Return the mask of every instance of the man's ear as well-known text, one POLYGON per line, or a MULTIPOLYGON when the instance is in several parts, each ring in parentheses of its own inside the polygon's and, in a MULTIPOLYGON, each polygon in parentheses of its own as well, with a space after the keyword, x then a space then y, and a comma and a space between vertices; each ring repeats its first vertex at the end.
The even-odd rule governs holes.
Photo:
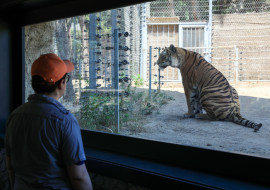
POLYGON ((176 49, 174 45, 172 43, 169 48, 169 50, 170 50, 175 53, 176 51, 176 49))
POLYGON ((60 89, 62 89, 64 86, 66 82, 65 78, 64 80, 63 78, 58 85, 57 87, 60 89))

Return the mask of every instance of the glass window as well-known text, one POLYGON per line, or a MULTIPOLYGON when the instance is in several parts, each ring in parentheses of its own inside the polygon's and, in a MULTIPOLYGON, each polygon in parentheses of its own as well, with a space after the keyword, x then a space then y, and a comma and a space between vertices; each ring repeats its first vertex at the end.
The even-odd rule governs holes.
MULTIPOLYGON (((229 152, 234 152, 269 158, 270 94, 270 78, 269 33, 269 12, 256 8, 259 13, 249 8, 248 14, 241 12, 232 14, 231 6, 227 8, 230 12, 222 11, 214 3, 212 15, 207 15, 209 8, 208 0, 201 1, 193 5, 186 1, 170 1, 170 3, 160 3, 166 1, 156 1, 64 19, 33 25, 25 26, 25 31, 26 97, 33 92, 31 88, 30 68, 33 61, 41 54, 52 52, 56 53, 63 59, 69 59, 74 63, 75 69, 68 84, 66 94, 60 101, 75 115, 83 129, 92 130, 154 140, 229 152), (213 82, 206 92, 208 98, 203 100, 210 103, 202 105, 202 81, 208 80, 211 75, 211 71, 203 73, 203 67, 196 71, 195 77, 202 76, 201 80, 196 82, 194 78, 190 79, 189 84, 196 90, 192 90, 194 101, 190 101, 197 110, 202 106, 204 115, 208 107, 222 110, 220 114, 226 113, 226 117, 242 117, 262 125, 259 131, 253 132, 254 130, 229 121, 221 121, 187 118, 183 116, 188 110, 185 92, 179 68, 168 67, 162 71, 154 64, 163 50, 172 44, 176 47, 183 47, 209 57, 209 62, 220 72, 218 76, 224 75, 233 88, 228 95, 225 91, 217 95, 210 88, 224 87, 225 83, 213 82), (241 110, 234 115, 229 111, 227 103, 231 101, 233 96, 236 105, 231 110, 241 110), (187 22, 189 26, 183 27, 183 36, 178 35, 183 22, 187 22), (199 22, 207 23, 205 26, 195 26, 199 22), (240 106, 237 103, 237 90, 240 106), (212 105, 210 100, 215 101, 212 105), (157 8, 162 5, 162 9, 157 8)), ((193 64, 190 60, 185 64, 193 64)))

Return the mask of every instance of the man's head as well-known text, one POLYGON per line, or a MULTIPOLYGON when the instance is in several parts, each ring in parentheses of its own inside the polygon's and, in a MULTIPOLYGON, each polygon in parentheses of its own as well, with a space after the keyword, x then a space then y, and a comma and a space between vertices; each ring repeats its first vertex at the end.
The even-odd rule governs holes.
POLYGON ((36 93, 44 94, 48 94, 53 92, 59 85, 62 81, 68 77, 67 73, 72 72, 70 71, 74 70, 74 65, 68 60, 63 60, 59 58, 56 54, 50 53, 49 54, 45 54, 40 56, 37 60, 35 60, 31 67, 32 85, 33 88, 36 93))

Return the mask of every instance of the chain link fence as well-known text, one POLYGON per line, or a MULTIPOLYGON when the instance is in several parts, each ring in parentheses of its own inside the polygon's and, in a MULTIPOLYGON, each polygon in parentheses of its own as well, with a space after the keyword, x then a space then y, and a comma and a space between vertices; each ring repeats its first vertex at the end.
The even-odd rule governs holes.
POLYGON ((183 0, 158 0, 150 3, 150 17, 158 17, 156 18, 165 17, 178 17, 181 22, 203 21, 208 21, 209 15, 209 4, 208 0, 195 1, 183 0))
MULTIPOLYGON (((148 32, 148 45, 162 48, 170 45, 171 41, 162 40, 166 38, 168 31, 155 29, 155 27, 160 29, 169 24, 175 24, 177 28, 174 41, 174 45, 195 51, 200 53, 227 77, 230 82, 247 81, 270 81, 270 55, 266 53, 269 48, 270 40, 270 0, 234 0, 224 1, 218 0, 214 1, 204 0, 158 0, 150 3, 150 14, 148 31, 154 31, 154 35, 148 32), (199 45, 195 43, 200 38, 195 36, 200 23, 206 23, 200 26, 204 36, 204 45, 199 45), (152 36, 158 39, 153 42, 152 36)), ((164 72, 164 81, 179 81, 182 79, 176 76, 179 80, 175 79, 175 75, 174 71, 164 72)), ((155 56, 153 60, 157 59, 155 56)))

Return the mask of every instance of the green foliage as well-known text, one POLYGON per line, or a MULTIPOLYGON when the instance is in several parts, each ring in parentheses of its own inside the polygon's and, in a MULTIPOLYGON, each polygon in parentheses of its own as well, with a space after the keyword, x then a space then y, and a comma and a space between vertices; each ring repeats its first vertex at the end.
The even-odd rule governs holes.
POLYGON ((143 86, 144 82, 144 79, 139 75, 141 74, 136 74, 138 75, 132 76, 132 79, 136 88, 137 87, 143 86))
POLYGON ((94 93, 90 92, 83 92, 81 97, 86 97, 81 99, 81 107, 79 113, 80 114, 79 121, 82 128, 93 130, 103 130, 105 129, 109 131, 113 131, 112 126, 114 122, 114 116, 115 112, 114 110, 114 106, 112 102, 112 98, 109 96, 94 93))
MULTIPOLYGON (((125 129, 131 133, 135 133, 140 132, 144 130, 143 123, 146 118, 146 116, 152 114, 154 111, 158 112, 159 108, 166 103, 172 99, 171 97, 162 92, 158 93, 152 93, 150 98, 147 89, 137 89, 136 87, 143 84, 143 79, 138 75, 135 77, 133 77, 135 84, 135 88, 131 88, 131 83, 125 88, 125 92, 129 94, 129 96, 124 96, 122 92, 119 99, 120 119, 120 129, 125 129)), ((84 91, 86 92, 82 92, 81 97, 80 103, 81 107, 78 113, 79 122, 82 128, 101 131, 116 133, 115 127, 115 98, 113 94, 103 93, 99 93, 99 94, 88 91, 84 91)), ((122 76, 120 73, 120 77, 122 76)))

